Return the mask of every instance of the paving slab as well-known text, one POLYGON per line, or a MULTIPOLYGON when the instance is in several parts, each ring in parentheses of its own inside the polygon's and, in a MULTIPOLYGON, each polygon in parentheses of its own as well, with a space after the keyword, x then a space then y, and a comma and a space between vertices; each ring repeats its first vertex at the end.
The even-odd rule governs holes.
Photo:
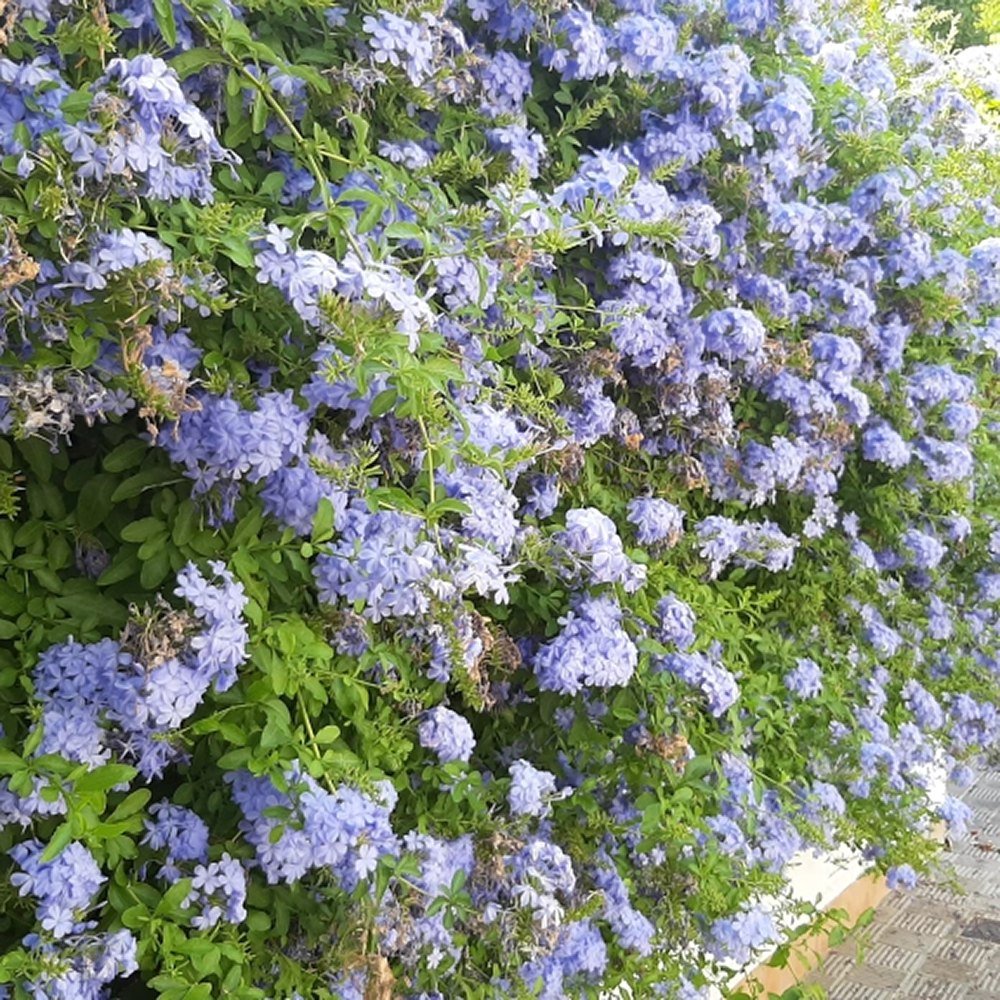
POLYGON ((943 859, 950 866, 962 891, 944 881, 925 880, 913 892, 893 892, 878 909, 871 925, 833 950, 809 981, 825 986, 830 1000, 1000 1000, 1000 767, 981 771, 963 797, 975 813, 970 835, 946 847, 943 859))

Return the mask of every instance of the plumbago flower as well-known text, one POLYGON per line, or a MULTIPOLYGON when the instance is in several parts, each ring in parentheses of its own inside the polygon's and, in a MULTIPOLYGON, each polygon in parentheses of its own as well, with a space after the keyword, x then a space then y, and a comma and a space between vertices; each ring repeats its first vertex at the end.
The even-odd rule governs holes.
POLYGON ((0 801, 14 906, 0 978, 41 997, 104 997, 142 989, 203 996, 362 997, 472 997, 709 996, 716 969, 757 961, 784 932, 778 886, 795 855, 850 840, 899 888, 916 885, 931 854, 920 833, 943 819, 957 836, 973 821, 960 801, 932 797, 934 767, 967 784, 978 756, 1000 744, 1000 529, 993 450, 1000 371, 1000 137, 907 3, 864 12, 842 1, 733 0, 550 6, 533 0, 464 0, 441 6, 110 2, 108 28, 81 5, 30 0, 10 8, 0 79, 0 801), (787 759, 808 729, 809 757, 787 759))

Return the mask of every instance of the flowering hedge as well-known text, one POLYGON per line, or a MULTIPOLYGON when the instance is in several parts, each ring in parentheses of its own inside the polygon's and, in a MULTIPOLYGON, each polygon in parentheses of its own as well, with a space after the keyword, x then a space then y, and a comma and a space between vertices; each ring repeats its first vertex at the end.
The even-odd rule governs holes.
POLYGON ((20 997, 459 998, 596 996, 623 983, 636 996, 701 997, 716 968, 740 966, 776 940, 784 867, 798 851, 847 842, 905 886, 932 862, 926 831, 939 818, 962 830, 966 807, 928 795, 929 764, 967 781, 968 761, 999 740, 1000 540, 997 429, 1000 273, 998 132, 924 36, 914 11, 778 0, 365 2, 338 7, 321 0, 22 0, 4 11, 0 65, 0 721, 3 995, 20 997))

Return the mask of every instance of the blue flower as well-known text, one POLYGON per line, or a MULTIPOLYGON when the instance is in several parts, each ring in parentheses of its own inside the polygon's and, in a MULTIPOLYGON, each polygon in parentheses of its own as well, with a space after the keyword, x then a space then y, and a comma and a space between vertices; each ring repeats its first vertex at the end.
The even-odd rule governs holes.
POLYGON ((632 905, 628 889, 615 868, 610 863, 599 865, 593 872, 594 883, 602 892, 604 899, 603 916, 622 947, 643 956, 652 954, 655 927, 643 914, 632 905))
POLYGON ((153 818, 145 821, 146 832, 142 841, 154 850, 166 850, 168 860, 173 863, 191 861, 207 862, 208 858, 209 832, 207 824, 195 813, 183 807, 174 805, 165 800, 151 805, 149 811, 153 818))
POLYGON ((822 692, 822 670, 816 662, 808 658, 798 658, 796 667, 785 675, 784 684, 789 691, 803 698, 815 698, 822 692))
POLYGON ((243 814, 240 828, 244 836, 255 849, 257 860, 269 883, 292 883, 314 868, 328 868, 343 888, 349 891, 371 874, 368 847, 374 847, 377 856, 398 854, 399 842, 391 827, 390 815, 395 802, 395 794, 383 785, 375 798, 347 786, 340 786, 330 793, 295 766, 283 776, 288 792, 279 790, 271 778, 255 777, 246 772, 231 772, 226 775, 234 798, 243 814), (285 821, 294 817, 298 820, 295 824, 285 821))
POLYGON ((488 146, 495 153, 507 155, 516 168, 525 170, 529 179, 538 178, 546 153, 546 149, 543 136, 524 125, 514 123, 489 128, 484 132, 488 146))
POLYGON ((193 927, 199 930, 209 930, 223 920, 233 924, 241 924, 246 918, 246 873, 242 864, 225 852, 219 861, 194 866, 191 880, 191 890, 182 905, 184 909, 199 908, 191 920, 193 927))
POLYGON ((427 713, 418 728, 420 745, 434 752, 442 763, 457 761, 469 761, 475 746, 475 739, 471 726, 465 718, 442 706, 436 706, 427 713))
POLYGON ((485 110, 493 117, 522 111, 525 98, 530 94, 532 87, 531 65, 519 59, 510 52, 502 50, 487 58, 479 70, 478 75, 486 97, 485 110))
POLYGON ((9 877, 20 896, 31 895, 38 901, 37 914, 42 927, 56 938, 62 938, 83 928, 82 917, 91 906, 95 895, 106 880, 89 851, 79 842, 71 842, 51 861, 43 862, 41 858, 46 845, 37 840, 28 840, 15 845, 8 853, 20 869, 9 877))
POLYGON ((603 688, 626 685, 634 674, 638 661, 638 651, 621 625, 622 613, 616 602, 608 597, 578 599, 573 609, 559 620, 561 629, 557 636, 540 648, 533 658, 533 664, 541 689, 574 694, 586 686, 603 688))
POLYGON ((667 670, 688 684, 699 689, 705 697, 711 714, 718 717, 724 714, 738 700, 740 692, 736 679, 713 655, 697 652, 680 652, 666 655, 659 660, 657 665, 659 669, 667 670))
POLYGON ((745 567, 761 567, 773 572, 787 570, 792 565, 798 541, 784 534, 777 525, 770 521, 740 524, 719 515, 713 515, 703 520, 696 529, 701 545, 700 551, 702 556, 710 561, 710 575, 714 579, 731 560, 745 567))
POLYGON ((695 626, 697 617, 690 606, 673 595, 667 595, 658 602, 655 608, 655 614, 658 620, 658 626, 655 632, 656 637, 665 644, 672 644, 681 650, 687 650, 694 644, 696 637, 695 626))
POLYGON ((708 315, 703 322, 706 349, 716 354, 724 360, 731 362, 740 360, 752 361, 757 359, 763 347, 766 336, 765 328, 758 318, 747 310, 734 307, 717 311, 708 315))
POLYGON ((564 552, 578 558, 570 567, 574 574, 579 570, 594 583, 621 583, 626 591, 631 592, 641 587, 645 580, 645 567, 633 561, 626 556, 614 522, 595 508, 573 508, 566 513, 566 529, 554 536, 554 540, 564 552))
POLYGON ((543 64, 568 80, 578 80, 595 79, 611 72, 614 65, 608 52, 606 29, 597 23, 589 11, 572 7, 555 22, 555 42, 542 48, 541 57, 543 64))
POLYGON ((863 436, 862 453, 867 460, 882 463, 892 470, 901 468, 910 462, 911 452, 910 447, 901 436, 884 421, 875 421, 865 431, 863 436))
POLYGON ((631 14, 617 21, 614 26, 614 45, 618 53, 618 63, 629 76, 637 77, 650 75, 657 76, 665 70, 673 57, 677 39, 677 32, 673 23, 666 17, 660 14, 631 14))
POLYGON ((434 21, 429 17, 421 22, 413 21, 384 10, 377 16, 368 14, 363 18, 362 27, 367 36, 373 61, 378 65, 387 64, 405 69, 412 84, 419 86, 434 73, 434 53, 429 27, 434 21))
POLYGON ((915 888, 918 882, 918 876, 914 869, 908 864, 902 864, 891 868, 887 871, 886 878, 889 889, 902 889, 911 890, 915 888))
POLYGON ((738 965, 746 965, 755 953, 778 940, 777 928, 771 915, 759 907, 748 907, 731 918, 720 918, 710 926, 706 943, 711 953, 720 960, 729 960, 738 965))
POLYGON ((544 817, 550 812, 550 802, 556 794, 556 785, 555 776, 548 772, 536 768, 522 758, 511 763, 510 770, 511 783, 508 795, 508 802, 511 812, 515 816, 544 817))

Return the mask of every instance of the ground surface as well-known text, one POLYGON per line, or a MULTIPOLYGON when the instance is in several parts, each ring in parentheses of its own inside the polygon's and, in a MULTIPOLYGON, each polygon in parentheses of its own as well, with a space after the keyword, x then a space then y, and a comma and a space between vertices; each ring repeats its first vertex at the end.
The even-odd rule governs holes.
POLYGON ((945 859, 951 863, 966 892, 960 893, 943 884, 924 883, 911 893, 894 892, 880 905, 874 922, 859 939, 852 939, 833 951, 810 982, 823 983, 832 1000, 1000 1000, 1000 768, 983 773, 964 796, 976 815, 971 834, 945 853, 945 859), (859 945, 863 961, 857 961, 859 945))

